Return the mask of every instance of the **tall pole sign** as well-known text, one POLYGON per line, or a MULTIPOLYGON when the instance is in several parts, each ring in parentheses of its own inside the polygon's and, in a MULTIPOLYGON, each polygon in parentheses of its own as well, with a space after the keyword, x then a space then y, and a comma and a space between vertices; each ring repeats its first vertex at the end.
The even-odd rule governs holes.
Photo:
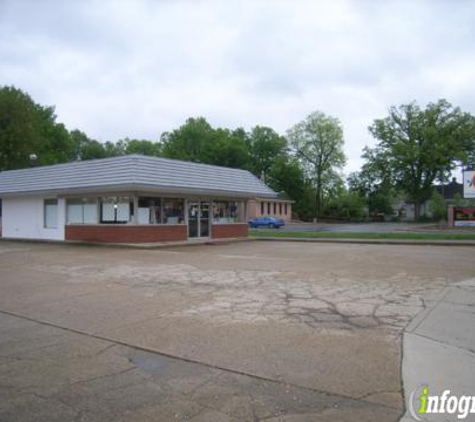
POLYGON ((475 171, 471 170, 464 170, 463 173, 463 197, 467 199, 471 198, 475 198, 475 171))

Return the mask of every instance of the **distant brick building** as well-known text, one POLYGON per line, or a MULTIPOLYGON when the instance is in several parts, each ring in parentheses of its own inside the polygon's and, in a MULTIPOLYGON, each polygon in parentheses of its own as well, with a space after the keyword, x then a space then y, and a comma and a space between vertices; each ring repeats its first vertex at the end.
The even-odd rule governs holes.
POLYGON ((286 222, 290 222, 292 217, 292 207, 293 201, 289 199, 279 198, 255 198, 248 201, 247 206, 247 215, 249 219, 252 218, 266 216, 270 216, 278 218, 283 220, 286 222))

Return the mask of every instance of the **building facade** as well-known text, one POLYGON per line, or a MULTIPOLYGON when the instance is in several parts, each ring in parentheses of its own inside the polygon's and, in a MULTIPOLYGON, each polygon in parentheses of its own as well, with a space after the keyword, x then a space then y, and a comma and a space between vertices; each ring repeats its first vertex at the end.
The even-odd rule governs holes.
POLYGON ((292 206, 294 201, 288 199, 276 198, 254 198, 248 201, 247 210, 247 214, 249 218, 263 217, 267 217, 269 216, 278 218, 283 220, 287 223, 291 222, 292 216, 292 206))
POLYGON ((228 238, 245 237, 248 233, 247 218, 248 202, 257 196, 271 200, 277 197, 276 193, 249 172, 243 170, 137 155, 127 156, 0 172, 0 196, 2 200, 2 236, 6 238, 125 243, 150 243, 205 238, 228 238))
MULTIPOLYGON (((436 185, 432 188, 443 197, 446 205, 449 206, 454 205, 457 197, 462 198, 463 196, 463 184, 457 182, 456 178, 453 178, 449 183, 441 185, 436 185)), ((415 221, 415 207, 413 203, 406 199, 401 199, 393 202, 393 208, 401 220, 406 221, 415 221)), ((427 199, 420 204, 420 216, 430 218, 432 217, 431 208, 431 200, 429 196, 427 199)))

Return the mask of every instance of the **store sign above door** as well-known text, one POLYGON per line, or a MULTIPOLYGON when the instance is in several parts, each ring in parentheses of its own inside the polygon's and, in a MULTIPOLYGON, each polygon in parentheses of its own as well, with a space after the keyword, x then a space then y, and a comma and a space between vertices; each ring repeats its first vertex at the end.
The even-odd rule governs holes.
POLYGON ((463 194, 464 198, 475 198, 475 171, 464 171, 463 174, 463 194))

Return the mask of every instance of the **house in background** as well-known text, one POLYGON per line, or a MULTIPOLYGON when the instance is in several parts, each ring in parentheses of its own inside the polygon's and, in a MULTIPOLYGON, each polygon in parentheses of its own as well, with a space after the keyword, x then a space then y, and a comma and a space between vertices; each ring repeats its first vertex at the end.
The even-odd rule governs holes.
POLYGON ((292 215, 292 204, 295 202, 280 195, 278 197, 274 198, 257 197, 248 201, 247 210, 248 218, 263 217, 272 216, 283 220, 287 223, 291 221, 292 215))
POLYGON ((256 198, 272 201, 277 200, 277 194, 249 172, 244 170, 138 155, 125 156, 1 172, 0 177, 0 197, 2 201, 2 237, 9 238, 40 239, 64 241, 87 241, 129 243, 176 241, 198 238, 227 238, 244 237, 248 235, 247 216, 248 202, 256 198))
MULTIPOLYGON (((447 206, 454 205, 454 202, 457 196, 463 197, 463 184, 456 181, 456 178, 452 178, 451 182, 447 184, 433 186, 436 192, 442 195, 447 206)), ((414 204, 407 200, 398 200, 393 206, 394 211, 397 213, 401 220, 406 221, 414 221, 415 217, 414 210, 414 204)), ((431 217, 430 203, 431 201, 429 198, 421 204, 420 212, 420 216, 431 217)))

